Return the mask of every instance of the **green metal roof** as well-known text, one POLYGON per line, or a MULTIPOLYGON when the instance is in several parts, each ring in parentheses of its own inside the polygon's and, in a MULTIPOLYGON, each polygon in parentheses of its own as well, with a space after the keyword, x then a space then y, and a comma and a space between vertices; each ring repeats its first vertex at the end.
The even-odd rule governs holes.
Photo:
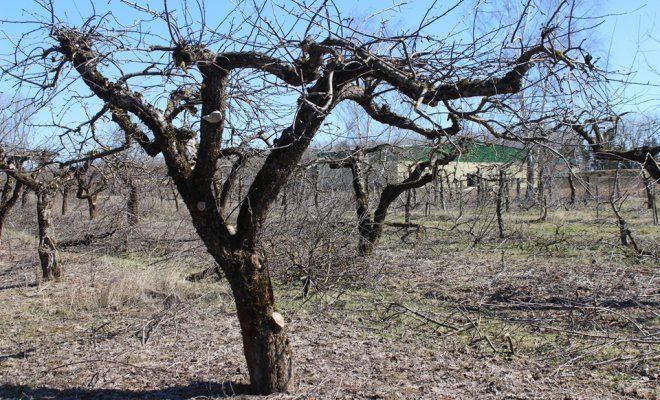
MULTIPOLYGON (((527 154, 526 150, 504 145, 496 144, 490 144, 479 142, 473 142, 466 145, 466 151, 456 161, 461 162, 488 163, 502 163, 522 161, 527 154)), ((427 161, 433 148, 432 146, 415 145, 417 146, 397 147, 389 147, 384 150, 388 154, 401 161, 415 161, 413 162, 427 161)), ((347 158, 353 152, 350 150, 343 150, 339 151, 323 151, 316 154, 320 158, 339 160, 347 158)), ((447 153, 451 152, 454 147, 450 144, 446 144, 440 151, 447 153)))
POLYGON ((509 146, 496 144, 477 143, 473 143, 467 145, 467 153, 460 156, 459 161, 466 162, 489 163, 506 163, 510 162, 521 161, 525 158, 527 153, 526 150, 509 146))

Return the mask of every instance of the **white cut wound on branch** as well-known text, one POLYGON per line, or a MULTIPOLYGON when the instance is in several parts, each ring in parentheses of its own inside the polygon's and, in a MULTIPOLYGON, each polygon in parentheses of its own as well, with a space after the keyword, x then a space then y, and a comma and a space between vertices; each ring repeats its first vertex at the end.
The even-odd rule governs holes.
POLYGON ((276 312, 273 312, 271 316, 271 319, 274 324, 279 328, 281 329, 284 328, 285 324, 284 318, 283 317, 280 313, 276 312))
POLYGON ((216 110, 207 115, 203 116, 202 118, 206 121, 210 123, 215 124, 219 122, 223 119, 223 115, 221 111, 216 110))

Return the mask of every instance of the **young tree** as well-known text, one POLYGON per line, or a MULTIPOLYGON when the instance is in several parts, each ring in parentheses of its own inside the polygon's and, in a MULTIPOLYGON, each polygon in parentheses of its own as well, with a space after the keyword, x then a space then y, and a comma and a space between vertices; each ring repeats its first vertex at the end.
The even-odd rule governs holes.
MULTIPOLYGON (((399 182, 387 183, 378 196, 377 206, 372 215, 371 211, 369 186, 366 181, 366 174, 365 167, 372 162, 365 159, 371 154, 379 152, 390 146, 377 145, 367 148, 358 147, 340 159, 328 160, 334 167, 351 169, 352 187, 354 192, 359 234, 358 253, 363 256, 368 256, 372 254, 382 235, 389 207, 403 193, 423 186, 438 179, 438 174, 440 167, 448 164, 459 156, 465 149, 458 146, 454 147, 444 146, 431 147, 422 160, 414 160, 408 167, 408 176, 399 182)), ((458 129, 458 121, 456 120, 456 126, 447 130, 448 133, 458 129)))
MULTIPOLYGON (((189 9, 177 16, 165 3, 163 12, 125 1, 133 13, 143 13, 145 19, 123 26, 114 18, 95 14, 77 27, 60 18, 51 3, 43 2, 47 18, 28 34, 49 43, 46 49, 17 49, 16 61, 4 68, 5 75, 19 80, 22 86, 37 87, 49 101, 61 93, 80 99, 95 98, 101 109, 97 115, 110 114, 113 121, 152 156, 161 155, 202 241, 227 278, 234 294, 251 384, 258 394, 288 390, 292 374, 291 349, 284 317, 277 312, 266 258, 258 245, 268 212, 304 154, 338 104, 352 100, 377 122, 418 133, 434 144, 453 133, 438 122, 442 115, 484 125, 497 137, 526 141, 534 139, 510 134, 518 117, 507 103, 511 95, 552 77, 561 79, 579 76, 585 64, 570 58, 583 52, 579 46, 565 46, 562 39, 571 34, 569 19, 555 19, 566 6, 564 1, 546 20, 541 35, 507 47, 509 32, 504 26, 486 35, 475 37, 465 44, 423 33, 430 25, 437 25, 441 18, 424 18, 418 26, 400 34, 360 33, 352 23, 333 12, 326 1, 319 9, 278 5, 292 20, 271 21, 260 4, 242 19, 214 28, 202 10, 196 19, 189 9), (266 144, 265 158, 242 198, 235 222, 222 212, 213 189, 218 161, 248 153, 246 146, 261 137, 266 144), (161 42, 158 35, 147 34, 153 20, 163 22, 170 39, 161 42), (497 117, 498 129, 493 128, 493 116, 501 112, 509 117, 497 117), (522 81, 535 68, 534 80, 522 81), (572 68, 573 74, 558 74, 572 68), (154 94, 155 87, 166 91, 154 94)), ((409 178, 382 195, 387 201, 422 181, 432 179, 437 159, 415 166, 409 178)), ((385 214, 376 210, 374 222, 362 224, 371 232, 381 224, 385 214)))
MULTIPOLYGON (((98 215, 98 208, 97 203, 98 195, 108 188, 108 182, 102 171, 97 167, 93 165, 91 160, 90 160, 73 169, 73 174, 76 180, 77 188, 76 197, 82 200, 86 200, 88 204, 89 219, 94 220, 98 215)), ((62 191, 66 190, 66 187, 65 187, 62 191)))

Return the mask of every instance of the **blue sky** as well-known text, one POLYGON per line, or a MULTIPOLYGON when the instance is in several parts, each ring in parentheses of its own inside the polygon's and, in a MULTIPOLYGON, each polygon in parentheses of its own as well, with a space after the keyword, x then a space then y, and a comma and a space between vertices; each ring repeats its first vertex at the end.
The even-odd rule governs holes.
MULTIPOLYGON (((621 109, 657 116, 660 111, 660 89, 658 85, 660 74, 660 31, 657 27, 660 8, 660 0, 611 0, 607 1, 583 0, 589 17, 607 16, 603 21, 599 19, 585 20, 584 23, 600 23, 590 34, 586 46, 599 61, 599 66, 629 74, 627 84, 613 83, 627 102, 621 109)), ((391 12, 384 14, 378 14, 372 18, 373 24, 385 19, 391 27, 402 29, 418 24, 434 0, 383 1, 369 0, 335 0, 343 16, 353 15, 359 18, 370 15, 379 10, 391 7, 391 12)), ((99 14, 110 9, 115 13, 115 17, 125 23, 131 23, 136 17, 120 0, 55 0, 59 17, 77 25, 88 15, 93 4, 99 14)), ((473 3, 500 7, 501 1, 508 1, 520 7, 524 0, 470 0, 452 12, 442 25, 434 26, 432 33, 440 35, 471 19, 473 15, 473 3)), ((43 11, 31 0, 20 2, 4 3, 3 20, 18 20, 33 19, 29 14, 37 13, 43 15, 43 11)), ((13 50, 12 41, 30 26, 22 24, 0 23, 0 53, 3 59, 13 50)), ((207 14, 210 18, 215 16, 219 19, 226 15, 227 10, 233 8, 232 1, 207 0, 207 14)), ((440 0, 430 15, 441 13, 456 2, 440 0)), ((162 9, 162 1, 139 2, 158 10, 162 9)), ((13 89, 3 80, 0 84, 0 91, 10 93, 13 89)), ((153 33, 166 35, 165 25, 160 23, 160 32, 153 33)), ((178 4, 177 0, 170 0, 170 4, 178 4)), ((538 3, 548 0, 533 0, 538 3)), ((286 17, 280 14, 279 18, 286 17)))

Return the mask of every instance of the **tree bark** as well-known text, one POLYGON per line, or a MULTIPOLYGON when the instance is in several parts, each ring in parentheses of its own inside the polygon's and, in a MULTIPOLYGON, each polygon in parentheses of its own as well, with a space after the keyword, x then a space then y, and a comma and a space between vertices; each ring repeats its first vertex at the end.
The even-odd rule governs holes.
POLYGON ((543 201, 544 200, 546 196, 545 189, 545 173, 543 165, 539 165, 538 168, 538 176, 537 180, 538 184, 537 196, 537 200, 539 203, 543 201))
POLYGON ((373 237, 373 231, 374 227, 371 219, 369 207, 369 196, 366 184, 362 170, 361 160, 363 155, 361 150, 358 150, 352 158, 350 162, 350 167, 352 175, 352 183, 356 204, 356 211, 358 222, 358 231, 359 235, 358 244, 358 253, 362 256, 368 256, 372 254, 374 246, 373 237))
POLYGON ((23 186, 18 180, 15 184, 12 189, 12 187, 10 178, 7 176, 3 189, 0 200, 0 237, 1 239, 5 220, 9 213, 14 206, 17 202, 21 194, 23 186))
POLYGON ((444 183, 442 179, 439 179, 439 198, 441 209, 446 212, 446 205, 445 196, 444 183))
POLYGON ((404 220, 406 224, 410 224, 411 220, 411 207, 412 189, 411 191, 410 189, 406 191, 406 198, 404 210, 404 220))
POLYGON ((97 196, 95 195, 91 195, 87 197, 86 198, 88 205, 89 220, 94 220, 98 217, 97 196))
POLYGON ((24 190, 21 197, 21 208, 25 208, 27 205, 29 201, 29 198, 30 190, 24 190))
POLYGON ((505 233, 503 215, 505 204, 506 177, 503 169, 500 169, 499 174, 499 184, 497 201, 496 208, 496 212, 498 225, 499 237, 504 239, 505 233))
POLYGON ((576 203, 576 190, 574 181, 573 177, 573 173, 569 171, 568 177, 568 181, 570 190, 570 199, 569 204, 571 205, 575 205, 576 203))
POLYGON ((134 182, 129 182, 129 194, 127 202, 127 221, 129 226, 134 226, 138 224, 139 220, 139 198, 138 196, 139 192, 137 186, 134 182))
POLYGON ((267 267, 264 258, 253 252, 236 251, 233 255, 230 268, 226 271, 234 296, 243 339, 243 345, 252 387, 257 394, 268 394, 276 392, 284 392, 290 389, 290 383, 292 376, 292 352, 287 333, 287 328, 281 315, 275 311, 275 305, 271 282, 267 267))
POLYGON ((39 240, 38 251, 42 272, 42 276, 44 280, 58 279, 62 277, 62 270, 59 262, 59 258, 55 241, 53 237, 52 220, 52 214, 53 194, 47 189, 41 189, 37 194, 37 215, 39 240))
POLYGON ((658 225, 659 221, 658 214, 655 192, 654 182, 648 174, 644 174, 644 180, 645 190, 647 198, 647 208, 651 211, 654 225, 658 225))
POLYGON ((66 184, 62 190, 62 196, 61 211, 61 215, 66 215, 68 211, 68 200, 70 189, 66 184))
POLYGON ((526 188, 526 200, 530 201, 534 200, 535 185, 536 177, 536 169, 538 164, 537 159, 537 154, 538 150, 534 147, 530 151, 527 159, 526 188))

